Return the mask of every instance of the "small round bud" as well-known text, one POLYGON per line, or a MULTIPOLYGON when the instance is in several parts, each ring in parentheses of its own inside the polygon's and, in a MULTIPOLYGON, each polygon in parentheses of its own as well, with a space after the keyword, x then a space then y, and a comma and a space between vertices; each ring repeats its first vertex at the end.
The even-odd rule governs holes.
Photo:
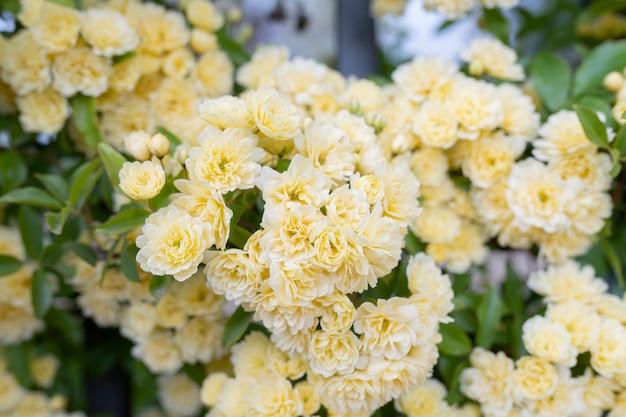
POLYGON ((149 149, 151 153, 159 158, 161 158, 169 153, 170 146, 169 141, 166 136, 160 133, 156 133, 150 140, 149 145, 149 149))
POLYGON ((143 131, 136 131, 125 137, 124 144, 127 150, 133 157, 139 161, 145 161, 151 158, 151 152, 149 148, 149 143, 151 138, 150 135, 143 131))
POLYGON ((49 404, 51 409, 57 411, 65 410, 67 406, 67 398, 64 396, 60 394, 56 394, 51 397, 50 402, 49 404))
POLYGON ((190 45, 193 51, 198 54, 203 54, 210 51, 216 50, 218 47, 218 43, 217 38, 214 34, 198 28, 194 28, 191 30, 190 45))
POLYGON ((252 25, 248 24, 242 24, 238 34, 237 33, 236 40, 241 43, 245 43, 249 41, 254 35, 254 29, 252 25))
POLYGON ((178 162, 182 165, 184 165, 189 155, 188 154, 188 149, 184 146, 178 146, 175 151, 175 155, 174 155, 178 162))
POLYGON ((484 67, 481 61, 477 60, 472 60, 469 66, 469 72, 472 76, 477 77, 481 77, 484 72, 484 67))
POLYGON ((603 82, 605 88, 611 92, 615 92, 619 91, 624 83, 624 76, 620 73, 616 71, 612 71, 605 76, 603 82))
POLYGON ((242 20, 243 15, 242 11, 240 7, 235 6, 227 10, 226 14, 226 18, 228 22, 233 23, 238 23, 242 20))

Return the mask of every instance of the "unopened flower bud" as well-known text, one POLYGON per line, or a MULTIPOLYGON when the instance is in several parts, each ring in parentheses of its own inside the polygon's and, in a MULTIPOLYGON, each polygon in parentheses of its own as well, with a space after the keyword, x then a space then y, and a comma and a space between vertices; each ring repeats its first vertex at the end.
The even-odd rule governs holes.
POLYGON ((160 133, 156 133, 150 140, 149 145, 149 149, 151 153, 159 158, 161 158, 169 153, 170 146, 169 141, 166 136, 160 133))
POLYGON ((59 411, 64 410, 67 406, 67 398, 64 396, 60 394, 56 394, 50 398, 50 407, 52 410, 59 411))
POLYGON ((194 28, 191 30, 190 45, 193 51, 198 54, 203 54, 210 51, 216 50, 218 47, 218 43, 216 35, 214 34, 198 28, 194 28))
POLYGON ((241 20, 243 15, 242 11, 240 7, 235 6, 227 10, 226 14, 226 18, 228 22, 233 23, 239 23, 241 20))
POLYGON ((609 72, 604 78, 603 83, 606 89, 612 92, 616 92, 619 91, 624 83, 624 76, 620 73, 616 71, 609 72))
POLYGON ((186 147, 184 146, 178 146, 175 152, 175 156, 178 162, 182 165, 184 165, 188 157, 188 151, 186 147))
POLYGON ((125 137, 124 144, 127 150, 133 157, 139 161, 144 161, 149 160, 152 154, 149 148, 149 144, 151 139, 150 135, 143 131, 136 131, 125 137))
POLYGON ((472 76, 477 77, 481 77, 484 72, 484 67, 481 61, 477 60, 472 60, 469 66, 469 72, 472 76))
POLYGON ((374 128, 377 134, 383 130, 387 123, 386 117, 382 114, 376 112, 372 113, 368 113, 365 117, 366 123, 374 128))

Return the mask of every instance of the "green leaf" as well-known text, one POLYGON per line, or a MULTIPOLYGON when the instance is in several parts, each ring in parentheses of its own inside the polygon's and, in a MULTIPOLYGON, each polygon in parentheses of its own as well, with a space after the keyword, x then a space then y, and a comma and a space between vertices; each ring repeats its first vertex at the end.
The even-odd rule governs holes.
POLYGON ((28 177, 28 168, 24 159, 21 154, 14 150, 5 150, 0 153, 0 182, 2 185, 1 190, 3 194, 18 187, 26 181, 28 177))
POLYGON ((476 345, 485 349, 489 349, 493 343, 495 337, 496 329, 501 319, 503 307, 499 296, 493 287, 490 284, 486 291, 482 296, 476 312, 477 315, 478 325, 476 336, 476 345))
POLYGON ((486 30, 490 32, 494 35, 501 41, 506 44, 509 44, 509 39, 510 27, 508 19, 504 15, 500 9, 495 8, 493 9, 484 9, 483 23, 486 30))
POLYGON ((136 256, 139 250, 135 244, 126 245, 126 240, 121 252, 120 267, 127 279, 133 282, 141 282, 137 264, 136 260, 136 256))
POLYGON ((292 160, 284 158, 280 158, 277 163, 276 166, 276 171, 280 173, 281 173, 287 170, 292 160))
POLYGON ((44 186, 52 195, 61 201, 66 201, 69 197, 69 186, 66 180, 62 176, 54 174, 37 173, 35 176, 44 186))
POLYGON ((476 332, 477 323, 476 318, 474 312, 468 309, 463 309, 461 310, 455 310, 450 313, 450 316, 454 319, 454 323, 464 330, 467 333, 472 333, 472 334, 476 332))
POLYGON ((98 143, 98 151, 111 185, 115 188, 117 188, 119 184, 119 172, 121 169, 124 162, 127 162, 126 158, 109 145, 105 143, 98 143))
POLYGON ((27 187, 16 189, 9 192, 0 197, 0 203, 20 204, 33 205, 31 206, 43 207, 57 210, 62 208, 63 206, 60 202, 45 191, 37 187, 27 186, 27 187))
POLYGON ((537 91, 543 102, 549 110, 556 111, 562 108, 567 98, 571 79, 572 71, 570 66, 564 59, 549 52, 541 52, 533 59, 530 69, 530 73, 537 91))
POLYGON ((33 386, 33 381, 30 372, 30 344, 26 342, 18 345, 7 345, 3 347, 3 357, 8 368, 24 388, 29 388, 33 386))
POLYGON ((472 281, 472 277, 471 273, 466 273, 464 274, 456 274, 452 275, 452 288, 454 293, 459 295, 467 291, 470 286, 472 281))
POLYGON ((621 171, 620 153, 618 150, 614 149, 610 149, 609 148, 612 161, 612 167, 610 173, 613 178, 617 177, 621 171))
POLYGON ((453 356, 463 356, 469 354, 472 348, 472 343, 468 335, 464 331, 464 330, 454 323, 442 323, 439 327, 439 331, 442 336, 442 341, 439 343, 438 348, 442 353, 453 356))
POLYGON ((524 293, 525 287, 521 280, 513 268, 509 261, 506 268, 506 277, 503 286, 504 299, 508 307, 515 313, 523 314, 524 310, 524 293))
POLYGON ((117 55, 112 58, 113 64, 114 65, 116 65, 126 60, 133 58, 137 56, 137 53, 133 51, 129 51, 121 55, 117 55))
POLYGON ((86 262, 95 267, 98 259, 96 251, 90 246, 82 243, 72 242, 69 247, 71 252, 75 253, 79 257, 86 262))
POLYGON ((101 174, 101 167, 99 158, 92 161, 86 162, 79 167, 74 173, 71 180, 69 201, 71 206, 80 211, 96 184, 101 174))
POLYGON ((161 299, 167 292, 171 284, 172 277, 168 275, 160 276, 154 275, 151 280, 149 286, 149 290, 152 295, 157 299, 161 299))
POLYGON ((509 330, 510 334, 511 346, 512 357, 514 360, 524 356, 526 352, 522 337, 522 330, 524 322, 524 315, 517 313, 519 314, 514 314, 509 330))
POLYGON ((245 244, 251 235, 251 233, 242 227, 238 225, 233 225, 235 226, 231 226, 228 241, 233 245, 240 249, 244 247, 245 244))
POLYGON ((465 359, 458 364, 454 369, 449 385, 448 392, 446 399, 449 403, 459 403, 464 397, 460 391, 460 376, 464 369, 470 367, 470 363, 469 360, 465 359))
POLYGON ((144 224, 145 220, 150 214, 148 210, 137 208, 129 208, 116 215, 103 224, 97 227, 97 229, 105 233, 117 234, 129 232, 144 224))
POLYGON ((253 312, 247 312, 240 305, 238 308, 228 320, 225 326, 223 339, 222 341, 222 345, 227 348, 239 341, 245 333, 253 317, 253 312))
POLYGON ((69 248, 66 244, 62 243, 53 243, 45 246, 42 252, 39 262, 41 266, 55 266, 69 250, 69 248))
POLYGON ((33 274, 32 286, 31 291, 33 308, 36 316, 40 318, 43 317, 51 305, 53 298, 53 289, 52 285, 48 279, 44 270, 40 268, 36 270, 33 274))
POLYGON ((100 133, 97 126, 96 109, 95 98, 78 94, 70 99, 72 110, 73 120, 78 132, 82 135, 86 142, 91 148, 95 148, 102 140, 100 133))
POLYGON ((11 256, 5 255, 0 255, 0 277, 12 274, 18 271, 22 266, 22 262, 18 259, 11 256))
POLYGON ((618 151, 619 151, 620 155, 626 155, 626 125, 623 125, 619 130, 617 136, 612 144, 612 148, 618 151))
POLYGON ((63 207, 60 212, 47 212, 44 216, 47 223, 52 233, 59 235, 63 232, 63 229, 66 221, 69 214, 69 207, 63 207))
POLYGON ((626 41, 618 42, 606 42, 602 43, 591 51, 585 58, 577 70, 574 77, 574 81, 573 94, 577 96, 602 86, 605 75, 612 71, 622 71, 626 65, 626 41))
POLYGON ((424 250, 425 246, 417 236, 412 232, 408 231, 404 238, 405 245, 404 249, 409 255, 414 255, 424 250))
POLYGON ((624 274, 624 269, 620 258, 616 250, 611 243, 611 242, 606 239, 601 239, 600 242, 606 258, 611 268, 615 274, 618 284, 620 288, 624 288, 625 283, 624 274))
POLYGON ((588 107, 578 104, 573 106, 574 110, 575 110, 580 121, 586 136, 593 143, 602 148, 608 148, 609 145, 606 127, 600 119, 595 111, 588 107))
POLYGON ((18 210, 18 223, 22 239, 27 255, 31 259, 38 259, 42 250, 43 242, 43 230, 42 219, 38 211, 35 210, 28 206, 20 206, 18 210))
POLYGON ((45 320, 48 327, 57 333, 59 337, 67 339, 67 341, 74 345, 79 346, 84 342, 84 337, 82 323, 82 318, 67 311, 50 308, 45 317, 45 320))
POLYGON ((225 52, 229 57, 233 64, 238 67, 246 63, 250 60, 250 56, 242 45, 228 36, 226 25, 219 30, 220 31, 215 32, 221 50, 225 52))

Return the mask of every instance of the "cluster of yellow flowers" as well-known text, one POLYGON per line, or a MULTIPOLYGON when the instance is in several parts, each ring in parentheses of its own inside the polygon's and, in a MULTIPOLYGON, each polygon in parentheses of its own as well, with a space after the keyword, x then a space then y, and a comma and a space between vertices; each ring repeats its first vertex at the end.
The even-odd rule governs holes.
POLYGON ((78 294, 77 301, 85 317, 90 317, 101 327, 119 327, 121 334, 131 340, 135 345, 132 351, 133 356, 140 360, 153 372, 159 374, 172 374, 180 370, 184 364, 207 363, 226 354, 221 344, 225 321, 223 310, 225 300, 212 292, 206 285, 205 277, 201 274, 197 274, 183 283, 175 283, 165 296, 157 300, 148 289, 151 275, 146 273, 140 274, 141 282, 130 282, 118 268, 108 266, 103 275, 104 261, 98 261, 94 267, 74 255, 69 255, 68 261, 76 267, 76 273, 71 282, 78 294))
MULTIPOLYGON (((67 401, 65 397, 59 394, 49 397, 43 391, 28 390, 22 387, 13 374, 8 370, 7 363, 4 359, 0 359, 0 414, 8 416, 40 416, 63 417, 85 417, 84 412, 65 412, 67 401)), ((51 387, 60 364, 57 358, 50 354, 46 354, 33 359, 29 364, 30 372, 37 387, 45 389, 51 387)))
MULTIPOLYGON (((501 8, 502 9, 509 9, 518 5, 520 0, 423 0, 423 5, 426 10, 433 10, 443 15, 449 19, 457 19, 461 18, 479 7, 483 7, 487 9, 501 8)), ((402 14, 408 1, 406 0, 373 0, 371 4, 371 13, 376 19, 388 14, 402 14)))
POLYGON ((470 356, 471 368, 464 370, 460 378, 461 389, 467 396, 480 404, 482 413, 487 417, 498 416, 508 417, 522 415, 599 417, 610 410, 608 416, 615 417, 626 414, 626 300, 607 293, 606 281, 596 277, 592 266, 581 266, 572 260, 557 266, 552 266, 545 270, 532 273, 528 282, 530 289, 543 296, 547 306, 545 316, 537 315, 527 320, 523 326, 523 343, 529 354, 514 362, 502 352, 495 354, 476 347, 470 356), (589 364, 581 363, 586 367, 581 375, 572 377, 572 370, 577 364, 581 354, 590 353, 589 364))
MULTIPOLYGON (((31 292, 32 278, 35 267, 31 264, 26 262, 18 271, 0 278, 0 345, 14 344, 30 339, 37 332, 44 328, 43 322, 35 316, 32 303, 31 292)), ((23 261, 26 256, 18 228, 0 226, 0 255, 11 256, 23 261)))
POLYGON ((200 129, 194 121, 197 115, 197 100, 206 97, 216 97, 231 91, 233 84, 233 66, 226 54, 219 49, 215 32, 224 24, 224 17, 209 0, 190 0, 185 3, 185 14, 193 27, 189 29, 183 14, 153 3, 121 0, 98 2, 81 11, 44 0, 21 0, 21 11, 17 17, 24 28, 9 39, 0 38, 0 53, 3 57, 0 66, 0 113, 5 115, 18 109, 21 126, 28 132, 55 134, 61 130, 70 114, 68 100, 78 94, 97 98, 98 126, 104 141, 121 150, 124 137, 136 130, 153 131, 159 126, 172 130, 181 137, 196 136, 200 129))

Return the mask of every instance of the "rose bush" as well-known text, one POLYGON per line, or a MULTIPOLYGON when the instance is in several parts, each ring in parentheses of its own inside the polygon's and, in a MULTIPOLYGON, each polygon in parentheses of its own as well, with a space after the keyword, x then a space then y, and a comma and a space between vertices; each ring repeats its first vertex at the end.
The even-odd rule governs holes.
MULTIPOLYGON (((188 0, 176 8, 132 1, 87 2, 19 0, 8 5, 18 24, 0 40, 0 380, 0 413, 24 416, 83 416, 92 406, 84 383, 117 372, 129 379, 129 414, 140 416, 486 416, 618 417, 626 408, 626 297, 624 293, 624 163, 626 156, 624 117, 626 43, 619 40, 625 5, 597 0, 587 8, 559 0, 531 13, 516 1, 424 1, 424 6, 455 20, 468 13, 478 14, 486 35, 470 42, 456 62, 420 55, 368 80, 344 76, 330 67, 273 45, 259 46, 250 56, 231 36, 233 25, 226 12, 207 0, 188 0), (544 34, 540 46, 529 38, 557 20, 576 31, 544 34), (522 254, 534 262, 521 268, 513 261, 522 254), (500 271, 493 265, 503 253, 510 260, 500 271)), ((401 12, 406 2, 375 0, 371 10, 374 16, 401 12)))

